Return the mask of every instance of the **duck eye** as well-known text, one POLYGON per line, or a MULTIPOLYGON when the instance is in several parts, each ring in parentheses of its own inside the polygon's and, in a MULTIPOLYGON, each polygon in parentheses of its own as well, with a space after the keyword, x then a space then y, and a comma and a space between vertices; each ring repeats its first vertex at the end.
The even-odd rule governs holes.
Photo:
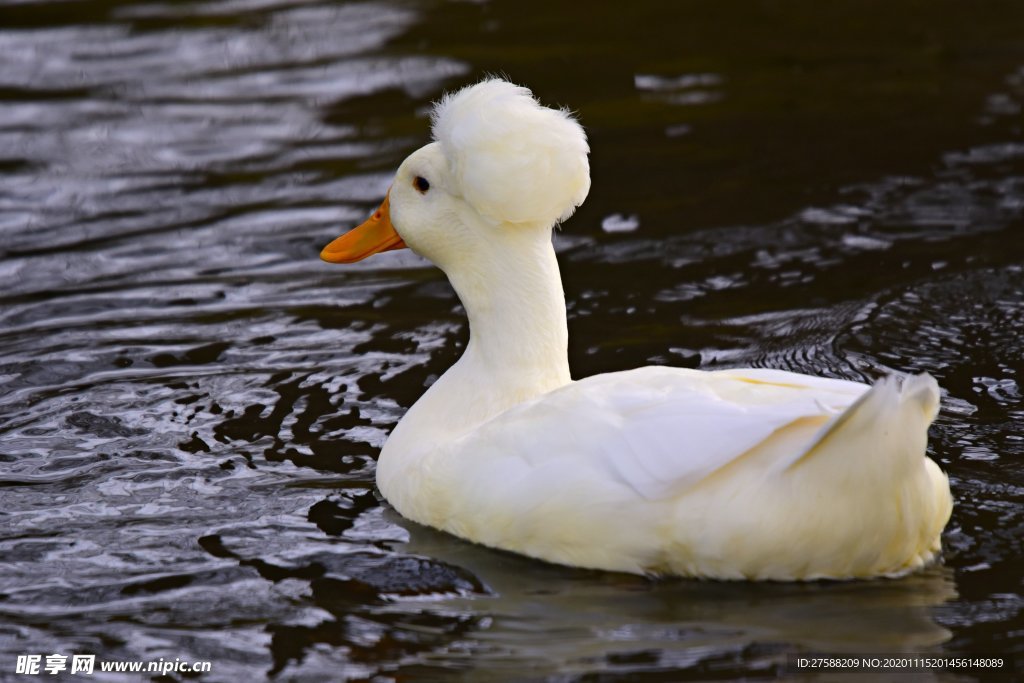
POLYGON ((414 185, 420 193, 424 194, 428 191, 430 187, 430 183, 426 179, 421 176, 416 176, 414 180, 414 185))

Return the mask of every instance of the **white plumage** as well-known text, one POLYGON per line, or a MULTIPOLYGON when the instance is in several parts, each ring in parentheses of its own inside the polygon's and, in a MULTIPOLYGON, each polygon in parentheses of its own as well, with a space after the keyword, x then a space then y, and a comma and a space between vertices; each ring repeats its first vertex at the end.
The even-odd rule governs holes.
POLYGON ((434 115, 435 142, 414 153, 400 166, 387 201, 369 222, 325 248, 324 258, 343 262, 380 250, 407 245, 442 266, 467 310, 472 336, 464 354, 406 414, 387 441, 378 462, 377 485, 390 502, 407 517, 487 545, 569 565, 641 573, 662 573, 730 579, 812 579, 895 575, 922 566, 936 555, 952 503, 947 477, 924 454, 928 427, 938 410, 939 390, 932 377, 885 378, 872 386, 761 368, 706 372, 655 366, 572 381, 569 377, 564 299, 551 240, 551 226, 583 201, 589 187, 586 138, 568 114, 539 106, 526 89, 491 79, 443 99, 434 115))
POLYGON ((590 187, 587 140, 584 131, 568 112, 539 106, 528 89, 497 79, 490 79, 445 97, 436 105, 433 115, 433 134, 450 166, 451 174, 465 199, 483 216, 497 223, 539 222, 547 225, 568 218, 585 199, 590 187))

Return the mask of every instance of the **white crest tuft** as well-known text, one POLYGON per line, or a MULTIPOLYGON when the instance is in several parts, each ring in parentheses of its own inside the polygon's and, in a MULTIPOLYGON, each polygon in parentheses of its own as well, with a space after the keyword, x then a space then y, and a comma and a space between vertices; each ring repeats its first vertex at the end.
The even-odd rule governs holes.
POLYGON ((567 111, 548 108, 539 104, 528 89, 496 78, 489 79, 447 95, 436 105, 432 115, 434 137, 439 143, 465 199, 482 215, 497 222, 542 222, 549 225, 569 217, 587 196, 590 186, 587 139, 583 129, 567 111))

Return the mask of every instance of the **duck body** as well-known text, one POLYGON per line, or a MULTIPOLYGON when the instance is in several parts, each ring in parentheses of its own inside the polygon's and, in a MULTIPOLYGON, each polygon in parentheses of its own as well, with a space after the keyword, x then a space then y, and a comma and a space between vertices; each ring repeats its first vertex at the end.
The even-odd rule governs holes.
POLYGON ((467 311, 471 337, 464 354, 402 418, 380 453, 376 480, 383 495, 405 517, 475 542, 566 565, 624 572, 729 579, 774 580, 848 579, 898 575, 922 566, 936 556, 952 504, 948 479, 924 453, 928 429, 939 407, 939 389, 930 375, 881 379, 874 386, 768 369, 740 369, 711 372, 654 366, 571 381, 567 362, 567 314, 550 229, 584 199, 589 186, 585 136, 569 115, 539 106, 527 90, 492 79, 443 100, 434 116, 435 142, 414 153, 401 166, 385 203, 369 222, 324 248, 325 260, 348 262, 382 250, 408 246, 443 268, 467 311))
POLYGON ((430 403, 445 399, 445 386, 400 424, 382 452, 378 472, 378 488, 404 516, 470 540, 567 565, 618 571, 734 579, 804 580, 898 575, 928 563, 938 551, 940 534, 950 511, 949 483, 936 465, 922 455, 927 427, 937 406, 937 390, 931 377, 911 378, 901 387, 892 379, 873 386, 767 370, 699 371, 661 367, 647 367, 582 379, 520 403, 442 440, 423 439, 417 423, 439 421, 430 403))

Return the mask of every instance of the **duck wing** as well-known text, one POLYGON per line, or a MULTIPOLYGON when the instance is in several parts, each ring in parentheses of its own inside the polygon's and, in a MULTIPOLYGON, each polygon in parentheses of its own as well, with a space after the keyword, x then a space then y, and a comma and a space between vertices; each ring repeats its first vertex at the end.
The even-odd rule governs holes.
POLYGON ((750 369, 709 372, 653 366, 628 371, 598 375, 575 382, 507 410, 456 441, 453 451, 476 463, 486 462, 490 477, 513 484, 540 477, 572 482, 584 470, 628 487, 647 500, 665 499, 693 486, 785 430, 800 426, 798 446, 766 465, 781 470, 799 459, 828 429, 831 424, 870 389, 866 384, 813 377, 775 370, 750 369))

